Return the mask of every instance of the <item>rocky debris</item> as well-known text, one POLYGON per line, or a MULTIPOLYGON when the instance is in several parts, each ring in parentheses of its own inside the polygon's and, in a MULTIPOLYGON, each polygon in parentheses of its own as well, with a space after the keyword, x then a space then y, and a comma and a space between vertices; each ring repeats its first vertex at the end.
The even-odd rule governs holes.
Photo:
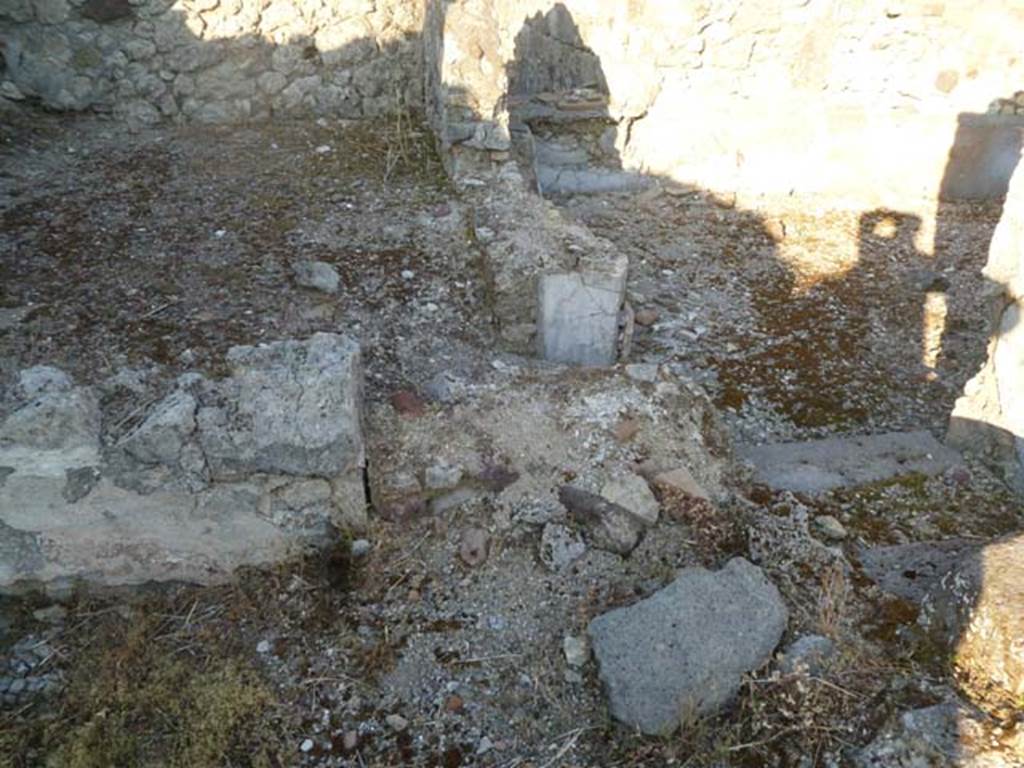
POLYGON ((176 389, 142 415, 139 425, 114 445, 104 445, 100 433, 101 415, 96 395, 53 368, 23 370, 19 382, 20 399, 0 426, 0 465, 8 469, 0 485, 0 585, 7 590, 30 582, 55 587, 78 578, 112 586, 170 579, 205 582, 225 578, 237 565, 275 562, 302 546, 328 543, 334 526, 355 530, 365 525, 361 399, 362 376, 358 345, 338 335, 318 333, 306 341, 281 341, 259 347, 234 347, 227 353, 232 376, 214 382, 192 373, 179 378, 176 389))
POLYGON ((337 270, 332 265, 319 261, 303 261, 293 264, 292 268, 298 285, 331 294, 335 294, 339 291, 340 276, 337 270))
POLYGON ((409 721, 401 715, 395 714, 390 714, 385 717, 385 722, 389 728, 396 732, 403 732, 409 727, 409 721))
POLYGON ((586 545, 579 533, 564 525, 550 523, 545 525, 541 537, 539 555, 541 561, 550 571, 557 572, 563 570, 586 552, 586 545))
POLYGON ((937 579, 924 598, 919 622, 954 655, 954 670, 963 690, 967 692, 975 703, 993 712, 1018 712, 1024 697, 1024 535, 1015 535, 961 555, 951 569, 937 579))
POLYGON ((479 528, 468 528, 461 534, 459 549, 459 556, 465 564, 471 567, 476 567, 483 564, 487 559, 490 543, 490 538, 486 531, 479 528))
POLYGON ((11 708, 25 705, 38 697, 53 695, 59 691, 63 683, 63 676, 53 663, 57 652, 47 639, 32 635, 27 635, 15 643, 0 656, 0 708, 11 708))
POLYGON ((613 478, 604 484, 601 490, 601 495, 610 502, 626 509, 646 525, 651 526, 657 524, 659 513, 659 503, 645 480, 637 474, 627 473, 613 478))
POLYGON ((747 528, 748 550, 752 561, 769 568, 786 570, 795 565, 801 565, 822 568, 838 564, 845 566, 845 559, 841 550, 826 545, 810 534, 810 511, 789 494, 777 507, 765 512, 755 512, 749 518, 747 528))
POLYGON ((1010 768, 1024 763, 1024 732, 1012 731, 1008 734, 997 729, 997 724, 990 721, 981 713, 954 700, 901 713, 868 745, 854 754, 852 762, 856 768, 917 768, 925 766, 937 768, 1010 768))
POLYGON ((865 485, 911 474, 939 475, 961 462, 960 454, 938 442, 928 431, 848 437, 836 437, 797 443, 787 443, 758 446, 736 446, 737 456, 753 465, 755 478, 771 488, 810 494, 819 494, 839 488, 865 485))
POLYGON ((634 605, 605 613, 590 622, 588 631, 608 697, 610 712, 617 719, 648 734, 669 734, 678 727, 682 713, 707 714, 719 711, 740 689, 742 675, 758 668, 769 660, 787 625, 788 612, 776 588, 755 565, 736 557, 715 573, 701 568, 684 568, 669 586, 634 605))
POLYGON ((622 555, 628 555, 636 546, 644 528, 644 522, 629 510, 617 504, 610 502, 598 495, 566 484, 559 489, 559 499, 568 512, 570 517, 584 528, 593 546, 622 555))
POLYGON ((800 673, 812 675, 818 675, 835 653, 835 644, 833 640, 822 635, 811 634, 802 636, 790 644, 783 652, 779 665, 780 671, 784 674, 793 674, 800 673))
MULTIPOLYGON (((498 360, 481 379, 467 382, 457 406, 427 409, 418 419, 403 418, 388 402, 371 401, 368 411, 369 484, 376 511, 394 521, 427 511, 434 515, 487 498, 494 504, 497 525, 536 528, 552 523, 563 524, 567 515, 556 492, 569 478, 584 491, 597 495, 607 482, 634 475, 641 461, 650 460, 659 467, 691 466, 694 476, 717 494, 728 460, 728 443, 707 400, 699 390, 668 374, 654 386, 632 380, 620 370, 585 371, 543 365, 515 367, 498 360), (627 414, 637 425, 636 435, 626 444, 616 440, 612 430, 627 414)), ((638 476, 631 485, 642 498, 640 512, 653 519, 656 508, 638 476)), ((544 539, 553 545, 559 538, 552 528, 544 539)), ((573 550, 580 551, 581 544, 564 542, 573 550)), ((544 562, 552 549, 541 547, 544 562)), ((632 545, 628 540, 617 545, 619 549, 632 545)))

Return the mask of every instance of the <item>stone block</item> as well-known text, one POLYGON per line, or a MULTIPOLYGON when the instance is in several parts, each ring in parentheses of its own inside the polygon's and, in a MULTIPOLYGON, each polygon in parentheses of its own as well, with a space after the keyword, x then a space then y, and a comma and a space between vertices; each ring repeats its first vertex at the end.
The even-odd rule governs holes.
POLYGON ((627 269, 624 256, 604 270, 594 270, 540 275, 539 279, 537 320, 538 350, 542 357, 552 361, 590 366, 606 366, 614 364, 617 358, 619 327, 619 314, 624 301, 627 269))

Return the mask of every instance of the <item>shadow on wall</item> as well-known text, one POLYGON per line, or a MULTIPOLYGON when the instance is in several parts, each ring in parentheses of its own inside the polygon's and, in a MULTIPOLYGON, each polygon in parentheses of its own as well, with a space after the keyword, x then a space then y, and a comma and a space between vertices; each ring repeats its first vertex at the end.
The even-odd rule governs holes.
POLYGON ((307 13, 291 3, 222 2, 206 10, 192 4, 187 12, 167 0, 148 0, 137 4, 122 0, 86 0, 82 5, 36 4, 16 0, 0 9, 0 39, 4 68, 0 79, 11 81, 17 93, 49 109, 102 111, 138 123, 154 123, 162 119, 235 122, 279 116, 327 115, 345 118, 372 117, 423 104, 418 75, 421 57, 419 18, 408 18, 399 2, 378 2, 378 8, 344 0, 307 13))

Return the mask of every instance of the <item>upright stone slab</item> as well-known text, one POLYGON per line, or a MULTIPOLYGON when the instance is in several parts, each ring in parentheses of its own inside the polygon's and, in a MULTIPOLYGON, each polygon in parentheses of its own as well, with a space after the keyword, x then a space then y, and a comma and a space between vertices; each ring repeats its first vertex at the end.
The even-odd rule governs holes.
POLYGON ((481 247, 492 312, 505 345, 522 354, 535 353, 551 361, 592 366, 608 366, 618 358, 619 316, 624 302, 628 259, 586 228, 566 220, 556 207, 529 190, 515 162, 506 163, 485 187, 467 185, 464 190, 476 211, 474 226, 477 242, 481 247))
POLYGON ((627 262, 624 256, 608 264, 605 269, 541 275, 538 286, 538 345, 540 355, 547 360, 588 366, 606 366, 614 364, 617 358, 619 327, 619 317, 625 294, 627 262))

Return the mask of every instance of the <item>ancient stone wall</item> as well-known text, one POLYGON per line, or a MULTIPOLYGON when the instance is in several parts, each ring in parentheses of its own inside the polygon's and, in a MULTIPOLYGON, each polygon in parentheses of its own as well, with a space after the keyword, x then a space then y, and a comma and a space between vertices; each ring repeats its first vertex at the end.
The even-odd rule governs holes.
POLYGON ((421 103, 420 37, 423 4, 413 0, 6 0, 0 4, 0 52, 3 56, 3 96, 37 99, 46 107, 65 110, 96 110, 147 123, 166 119, 232 122, 282 115, 330 115, 353 118, 374 116, 421 103))
POLYGON ((996 0, 930 0, 923 2, 808 0, 707 0, 699 3, 575 0, 457 0, 436 5, 444 32, 427 41, 426 59, 442 92, 432 115, 447 144, 501 151, 510 112, 525 95, 577 112, 593 111, 612 129, 599 142, 625 168, 721 191, 836 193, 887 205, 938 192, 954 140, 968 143, 981 181, 967 185, 972 195, 1001 194, 1012 169, 1013 143, 1019 147, 1024 64, 1017 47, 1024 28, 1024 7, 996 0))
POLYGON ((993 322, 986 361, 981 370, 967 383, 963 396, 957 401, 950 423, 948 441, 959 447, 986 453, 1002 467, 1006 477, 1019 490, 1024 491, 1024 331, 1024 193, 1024 168, 1018 168, 1011 181, 1002 216, 992 238, 988 262, 983 273, 988 280, 989 294, 978 299, 991 305, 993 322))

